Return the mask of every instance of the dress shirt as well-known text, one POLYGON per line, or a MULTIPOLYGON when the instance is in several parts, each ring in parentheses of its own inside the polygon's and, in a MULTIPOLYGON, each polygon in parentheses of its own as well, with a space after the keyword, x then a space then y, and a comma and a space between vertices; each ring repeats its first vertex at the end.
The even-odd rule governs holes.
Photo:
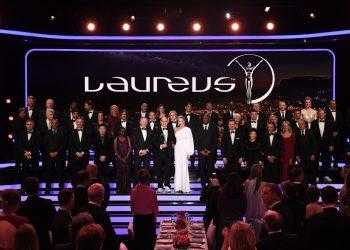
POLYGON ((174 130, 177 126, 177 123, 176 122, 172 122, 172 126, 174 130))
POLYGON ((29 118, 32 118, 33 112, 33 110, 32 109, 28 109, 28 114, 29 118))
POLYGON ((124 121, 121 121, 121 126, 126 129, 126 123, 128 122, 124 121))
POLYGON ((78 130, 78 135, 80 143, 82 140, 82 134, 83 134, 82 130, 78 130))
POLYGON ((318 124, 321 137, 323 137, 325 126, 325 122, 323 121, 319 121, 318 124))
POLYGON ((91 119, 94 111, 92 110, 90 111, 89 111, 88 115, 89 119, 91 119))
POLYGON ((141 128, 142 136, 143 136, 143 140, 146 141, 147 137, 147 130, 143 128, 141 128))
POLYGON ((168 132, 167 128, 163 128, 162 131, 163 131, 164 141, 166 143, 168 139, 168 132))
POLYGON ((273 144, 274 134, 275 133, 273 133, 269 135, 270 145, 272 145, 273 144))
POLYGON ((152 121, 151 120, 150 125, 151 130, 155 129, 154 128, 155 123, 152 121))
POLYGON ((234 131, 230 131, 230 133, 231 143, 234 144, 235 138, 235 131, 233 130, 234 131))

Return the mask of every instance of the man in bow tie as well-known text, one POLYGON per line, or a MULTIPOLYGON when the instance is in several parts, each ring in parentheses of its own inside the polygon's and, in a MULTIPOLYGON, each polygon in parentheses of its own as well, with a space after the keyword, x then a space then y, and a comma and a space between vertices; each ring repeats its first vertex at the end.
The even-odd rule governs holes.
POLYGON ((229 175, 230 173, 238 170, 238 161, 241 156, 241 144, 240 133, 238 129, 238 125, 232 117, 228 122, 228 129, 224 132, 222 140, 223 142, 223 160, 225 168, 225 172, 229 175))
POLYGON ((160 126, 154 134, 153 139, 154 151, 155 161, 157 168, 158 192, 163 192, 163 187, 165 190, 165 192, 170 192, 170 179, 172 171, 174 159, 174 150, 173 148, 175 144, 175 137, 173 129, 169 126, 168 117, 163 116, 160 121, 160 126))

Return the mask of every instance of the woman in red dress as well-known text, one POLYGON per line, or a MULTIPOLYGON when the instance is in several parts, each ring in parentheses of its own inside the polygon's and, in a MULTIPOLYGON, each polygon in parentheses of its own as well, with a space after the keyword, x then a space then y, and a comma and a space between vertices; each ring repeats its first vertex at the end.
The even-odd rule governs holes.
POLYGON ((282 150, 281 159, 282 171, 281 181, 285 181, 288 180, 288 174, 289 170, 293 164, 293 161, 295 157, 295 137, 289 122, 285 120, 282 124, 281 136, 282 140, 282 150))

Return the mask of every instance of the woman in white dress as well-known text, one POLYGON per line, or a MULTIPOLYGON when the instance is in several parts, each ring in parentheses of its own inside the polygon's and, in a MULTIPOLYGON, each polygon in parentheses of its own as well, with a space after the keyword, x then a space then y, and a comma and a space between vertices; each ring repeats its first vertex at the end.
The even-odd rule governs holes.
POLYGON ((187 193, 190 192, 190 185, 189 176, 188 161, 189 157, 194 153, 194 144, 191 129, 187 127, 185 123, 185 118, 182 116, 178 116, 178 126, 175 131, 176 142, 174 151, 175 163, 175 174, 174 178, 175 186, 175 192, 183 192, 187 193))
POLYGON ((315 120, 317 119, 317 112, 316 110, 312 108, 312 100, 310 97, 306 97, 304 101, 304 106, 305 108, 301 110, 301 114, 303 119, 307 122, 309 129, 311 128, 311 123, 315 120))

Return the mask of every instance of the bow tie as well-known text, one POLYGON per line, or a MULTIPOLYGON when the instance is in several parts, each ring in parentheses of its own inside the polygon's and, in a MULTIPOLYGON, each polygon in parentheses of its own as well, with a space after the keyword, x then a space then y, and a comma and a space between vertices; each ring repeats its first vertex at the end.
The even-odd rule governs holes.
POLYGON ((323 120, 319 120, 320 124, 322 121, 322 123, 326 122, 323 120))
POLYGON ((229 132, 231 133, 229 134, 234 134, 235 132, 235 130, 233 130, 229 132))
POLYGON ((257 123, 257 121, 251 121, 251 123, 257 123))
POLYGON ((141 130, 146 130, 146 128, 141 128, 141 130))
POLYGON ((81 131, 82 133, 83 129, 77 129, 77 131, 81 131))
POLYGON ((162 128, 163 131, 166 131, 168 129, 166 128, 162 128))
POLYGON ((89 111, 89 115, 91 113, 93 113, 93 111, 89 111))
POLYGON ((30 135, 34 132, 27 132, 27 134, 31 134, 30 135))
POLYGON ((272 136, 276 133, 269 133, 270 137, 272 134, 272 136))

